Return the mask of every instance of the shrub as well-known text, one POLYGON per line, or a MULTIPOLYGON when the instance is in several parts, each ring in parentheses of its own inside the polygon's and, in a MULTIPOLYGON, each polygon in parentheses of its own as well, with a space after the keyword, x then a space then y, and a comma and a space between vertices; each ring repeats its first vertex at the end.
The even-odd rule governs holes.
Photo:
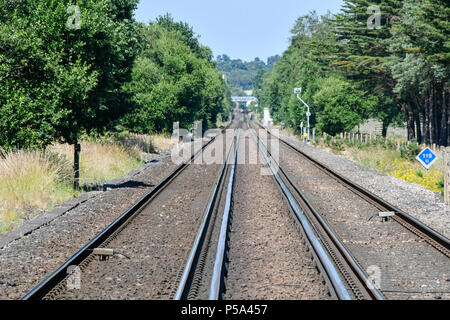
POLYGON ((344 143, 343 140, 339 139, 337 139, 334 141, 333 142, 330 138, 328 141, 328 138, 326 142, 327 146, 336 151, 344 151, 345 149, 344 143))
POLYGON ((405 159, 409 161, 413 161, 421 151, 421 146, 416 142, 414 141, 409 144, 400 148, 400 155, 402 159, 405 159))

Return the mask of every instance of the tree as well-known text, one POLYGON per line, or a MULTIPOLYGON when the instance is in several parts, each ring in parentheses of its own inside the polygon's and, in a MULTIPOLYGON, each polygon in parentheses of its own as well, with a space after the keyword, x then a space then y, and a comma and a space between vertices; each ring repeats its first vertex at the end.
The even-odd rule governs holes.
POLYGON ((378 98, 378 104, 373 113, 383 124, 383 136, 386 135, 388 126, 395 120, 401 110, 400 105, 402 101, 395 98, 393 91, 395 82, 386 63, 390 55, 388 48, 387 40, 391 38, 391 32, 390 25, 395 21, 402 6, 402 1, 386 0, 345 0, 342 11, 334 17, 334 28, 337 34, 337 58, 333 64, 338 67, 348 80, 352 81, 364 90, 369 90, 378 98))
POLYGON ((188 23, 182 22, 175 22, 170 14, 168 12, 163 16, 159 16, 155 22, 151 22, 151 25, 156 24, 161 26, 165 28, 166 30, 178 32, 181 37, 181 39, 191 50, 198 58, 210 61, 212 60, 212 53, 211 49, 207 47, 200 44, 198 38, 192 28, 188 23))
MULTIPOLYGON (((335 125, 324 112, 314 113, 322 107, 316 104, 318 91, 325 97, 332 79, 345 82, 345 89, 354 99, 343 101, 341 107, 333 103, 330 96, 323 101, 330 101, 331 105, 323 106, 327 112, 336 116, 342 112, 349 116, 358 96, 368 100, 361 119, 374 116, 383 122, 383 135, 386 135, 389 123, 407 121, 408 137, 429 144, 450 145, 449 74, 449 48, 448 35, 450 31, 450 24, 448 20, 450 9, 444 0, 422 0, 418 1, 410 0, 401 1, 385 0, 345 0, 341 12, 334 16, 330 15, 319 17, 313 12, 298 19, 292 31, 291 45, 274 67, 273 71, 259 80, 258 96, 263 105, 271 108, 275 120, 282 121, 296 129, 300 122, 305 120, 303 107, 298 107, 292 89, 296 87, 303 87, 302 97, 313 105, 312 118, 313 122, 317 121, 319 127, 327 132, 334 131, 335 125)), ((345 122, 338 119, 342 130, 345 122)))
POLYGON ((136 47, 135 26, 131 19, 138 0, 105 0, 101 1, 87 0, 79 3, 79 15, 80 26, 75 28, 68 27, 74 11, 68 10, 73 1, 34 1, 26 0, 13 2, 2 0, 0 15, 7 18, 0 23, 0 111, 2 115, 0 122, 0 141, 4 147, 26 147, 35 146, 44 147, 56 139, 75 145, 74 186, 78 187, 79 151, 78 140, 81 132, 103 131, 115 120, 128 111, 129 98, 122 89, 123 84, 129 80, 136 47))
POLYGON ((258 79, 258 86, 257 95, 262 105, 269 108, 275 121, 283 122, 287 125, 299 131, 301 122, 306 123, 306 107, 298 101, 293 89, 297 87, 302 87, 302 99, 308 102, 311 107, 311 126, 316 124, 319 130, 333 134, 351 129, 369 116, 375 106, 374 99, 352 82, 344 80, 338 69, 332 65, 336 58, 336 35, 333 24, 329 15, 320 17, 314 12, 298 18, 292 30, 291 44, 279 61, 275 63, 273 71, 264 75, 258 79))
POLYGON ((322 79, 319 82, 320 90, 315 93, 313 97, 314 104, 317 108, 318 128, 321 132, 325 132, 333 136, 341 132, 350 131, 366 119, 377 102, 376 98, 366 93, 355 89, 352 84, 344 80, 334 77, 330 78, 322 79))
POLYGON ((404 107, 408 122, 409 137, 428 144, 434 143, 442 145, 450 145, 450 113, 448 108, 449 92, 449 78, 450 72, 449 63, 450 51, 448 37, 450 26, 448 19, 450 9, 445 1, 409 1, 404 1, 403 9, 399 12, 401 18, 392 28, 392 38, 388 41, 391 57, 388 65, 396 82, 394 90, 397 95, 405 101, 404 107))
POLYGON ((253 61, 247 62, 237 59, 232 60, 226 55, 219 55, 216 60, 217 64, 217 69, 221 72, 225 73, 232 89, 233 95, 245 95, 245 91, 254 89, 255 80, 259 72, 272 70, 274 63, 280 59, 278 55, 268 58, 267 63, 263 62, 260 58, 255 58, 253 61))
POLYGON ((222 77, 209 57, 199 53, 197 49, 202 47, 195 40, 195 35, 187 24, 177 23, 167 17, 158 18, 156 23, 152 23, 148 26, 140 25, 142 36, 142 49, 139 53, 133 69, 132 81, 126 86, 126 90, 133 98, 134 108, 121 122, 132 131, 144 133, 155 132, 171 132, 173 122, 180 122, 180 126, 187 128, 196 120, 202 120, 204 129, 214 126, 218 115, 223 113, 227 119, 230 108, 231 98, 222 77))

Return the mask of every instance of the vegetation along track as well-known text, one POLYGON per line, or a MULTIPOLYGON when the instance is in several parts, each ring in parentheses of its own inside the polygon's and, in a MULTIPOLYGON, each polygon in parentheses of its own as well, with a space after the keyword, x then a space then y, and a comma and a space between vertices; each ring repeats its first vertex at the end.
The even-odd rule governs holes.
MULTIPOLYGON (((215 147, 226 149, 226 143, 222 143, 225 136, 224 131, 198 148, 196 153, 183 163, 129 209, 125 212, 62 265, 22 298, 26 299, 170 299, 174 297, 179 279, 189 253, 190 238, 200 222, 200 213, 204 211, 220 169, 220 164, 197 163, 197 158, 215 147)), ((237 120, 231 124, 234 129, 238 124, 237 120)))
POLYGON ((376 286, 385 297, 391 299, 433 299, 450 299, 450 285, 448 273, 450 269, 449 251, 450 245, 448 239, 411 216, 332 170, 309 156, 293 144, 273 136, 265 127, 258 125, 271 138, 280 140, 279 159, 281 172, 288 176, 304 204, 310 220, 325 227, 332 240, 333 245, 340 247, 339 251, 352 257, 352 264, 369 273, 377 279, 376 286), (390 212, 395 215, 386 221, 379 217, 379 212, 390 212))

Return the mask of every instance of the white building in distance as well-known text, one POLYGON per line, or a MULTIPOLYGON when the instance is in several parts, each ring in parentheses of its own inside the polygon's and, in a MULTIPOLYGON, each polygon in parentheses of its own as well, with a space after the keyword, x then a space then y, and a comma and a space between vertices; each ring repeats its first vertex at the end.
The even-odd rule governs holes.
POLYGON ((269 108, 264 108, 264 117, 262 121, 263 125, 266 126, 272 126, 273 124, 273 119, 271 117, 269 108))

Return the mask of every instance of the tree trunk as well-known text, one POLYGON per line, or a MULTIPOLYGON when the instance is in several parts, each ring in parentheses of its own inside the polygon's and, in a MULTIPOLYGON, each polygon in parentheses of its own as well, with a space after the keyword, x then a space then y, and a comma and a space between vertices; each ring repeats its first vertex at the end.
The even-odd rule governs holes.
POLYGON ((81 146, 78 142, 78 140, 76 140, 74 144, 74 182, 73 186, 74 190, 78 190, 79 188, 79 164, 80 156, 81 146))
POLYGON ((439 145, 442 146, 447 146, 447 141, 446 136, 447 138, 447 132, 449 129, 447 125, 447 116, 448 112, 446 104, 446 97, 445 90, 443 90, 442 93, 442 108, 441 119, 440 134, 439 145))
POLYGON ((405 110, 407 114, 407 122, 408 140, 410 141, 414 139, 415 138, 415 134, 414 119, 413 114, 410 107, 408 106, 406 106, 405 110))
POLYGON ((386 121, 383 121, 382 126, 382 135, 383 137, 387 137, 387 133, 390 122, 386 121))
POLYGON ((415 118, 416 128, 416 134, 417 142, 420 144, 422 144, 422 132, 421 128, 420 115, 419 113, 415 113, 414 118, 415 118))
POLYGON ((433 86, 432 95, 432 118, 431 127, 432 143, 437 144, 439 143, 439 139, 438 112, 437 96, 436 92, 436 88, 437 87, 433 86))
POLYGON ((429 96, 428 96, 425 101, 424 116, 424 123, 423 127, 424 139, 424 143, 428 145, 430 145, 431 140, 430 129, 430 114, 431 104, 430 106, 431 101, 429 96))

